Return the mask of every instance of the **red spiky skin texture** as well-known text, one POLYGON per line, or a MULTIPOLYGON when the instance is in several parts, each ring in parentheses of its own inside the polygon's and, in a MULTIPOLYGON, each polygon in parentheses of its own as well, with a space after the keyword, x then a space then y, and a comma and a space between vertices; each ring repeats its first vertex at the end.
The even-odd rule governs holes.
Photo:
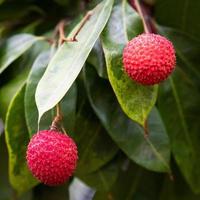
POLYGON ((27 153, 26 157, 28 166, 33 175, 45 184, 50 186, 54 186, 62 184, 68 180, 73 173, 76 168, 76 164, 78 159, 78 154, 77 147, 73 139, 68 136, 56 131, 48 130, 43 130, 34 135, 30 141, 27 149, 27 153))
POLYGON ((125 47, 123 53, 123 60, 124 68, 130 78, 141 84, 146 85, 152 85, 157 84, 166 79, 172 72, 175 67, 176 61, 175 51, 173 45, 169 40, 164 37, 157 34, 148 33, 144 33, 134 38, 130 41, 128 43, 125 47))

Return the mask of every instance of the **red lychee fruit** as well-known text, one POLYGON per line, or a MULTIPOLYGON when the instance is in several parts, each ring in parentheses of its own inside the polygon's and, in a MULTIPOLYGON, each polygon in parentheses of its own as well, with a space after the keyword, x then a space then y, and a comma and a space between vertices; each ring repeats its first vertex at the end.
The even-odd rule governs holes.
POLYGON ((148 33, 144 33, 134 38, 130 41, 128 43, 125 47, 123 53, 123 60, 124 68, 130 78, 141 84, 146 85, 150 85, 157 84, 166 79, 172 72, 175 67, 176 61, 175 51, 173 45, 169 40, 164 37, 157 34, 148 33))
POLYGON ((54 186, 62 184, 69 179, 69 178, 73 173, 76 167, 78 156, 77 146, 76 145, 72 138, 59 132, 51 130, 43 130, 34 135, 30 141, 27 149, 27 153, 26 157, 28 166, 33 175, 46 185, 54 186))

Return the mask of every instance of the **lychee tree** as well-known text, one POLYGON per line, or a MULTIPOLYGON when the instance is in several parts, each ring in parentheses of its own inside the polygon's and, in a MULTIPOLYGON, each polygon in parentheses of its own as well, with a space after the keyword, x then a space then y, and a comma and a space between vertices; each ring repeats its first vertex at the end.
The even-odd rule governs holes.
POLYGON ((26 0, 0 0, 0 141, 0 200, 92 200, 196 200, 200 200, 200 142, 198 117, 200 113, 199 55, 200 51, 200 33, 199 18, 200 1, 194 0, 120 0, 54 0, 50 1, 26 0))

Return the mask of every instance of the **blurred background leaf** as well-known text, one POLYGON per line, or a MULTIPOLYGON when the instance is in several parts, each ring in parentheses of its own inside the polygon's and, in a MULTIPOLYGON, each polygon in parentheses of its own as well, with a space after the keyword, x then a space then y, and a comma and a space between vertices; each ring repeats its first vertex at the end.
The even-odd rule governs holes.
POLYGON ((104 126, 112 138, 117 144, 126 154, 129 158, 133 160, 137 163, 150 170, 163 172, 170 171, 169 163, 170 155, 170 151, 169 140, 162 122, 159 115, 155 109, 153 110, 148 119, 149 137, 144 137, 144 130, 142 127, 135 123, 126 116, 121 109, 116 99, 110 86, 106 80, 99 78, 92 67, 88 66, 84 71, 85 77, 85 82, 90 102, 94 110, 104 126))
POLYGON ((171 141, 172 151, 177 163, 179 166, 181 171, 195 193, 200 193, 200 171, 196 170, 200 164, 200 159, 199 133, 199 123, 196 123, 199 118, 200 108, 199 110, 200 100, 199 85, 197 80, 199 80, 199 67, 196 62, 198 58, 196 56, 200 54, 200 49, 198 48, 200 44, 196 41, 192 39, 187 37, 183 34, 172 29, 164 28, 159 30, 172 40, 176 49, 177 55, 177 66, 175 71, 169 80, 162 84, 159 91, 159 99, 158 103, 159 109, 164 121, 171 141))
POLYGON ((155 16, 158 23, 167 26, 175 28, 185 33, 189 36, 194 37, 198 39, 200 35, 200 26, 198 22, 199 21, 199 17, 200 1, 196 0, 175 0, 177 1, 171 0, 166 0, 168 1, 162 0, 156 0, 155 9, 155 16))
POLYGON ((8 111, 6 117, 5 129, 6 137, 6 141, 8 149, 9 159, 9 178, 10 182, 13 187, 17 192, 18 196, 30 189, 38 183, 38 181, 34 178, 33 177, 31 173, 27 167, 26 160, 26 150, 29 139, 28 132, 25 121, 24 104, 24 98, 25 86, 23 86, 17 93, 14 97, 9 106, 8 111))

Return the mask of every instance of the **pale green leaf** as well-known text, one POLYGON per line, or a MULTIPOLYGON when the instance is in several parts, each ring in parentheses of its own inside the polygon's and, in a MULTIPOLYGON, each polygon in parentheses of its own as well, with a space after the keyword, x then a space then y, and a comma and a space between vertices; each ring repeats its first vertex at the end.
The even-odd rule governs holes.
POLYGON ((105 26, 110 14, 112 8, 113 0, 104 0, 92 11, 92 15, 81 30, 77 37, 78 42, 72 42, 64 43, 58 50, 50 62, 45 73, 40 81, 36 90, 36 102, 39 112, 39 120, 44 113, 55 106, 63 97, 69 89, 75 80, 82 68, 92 48, 99 36, 105 26))

